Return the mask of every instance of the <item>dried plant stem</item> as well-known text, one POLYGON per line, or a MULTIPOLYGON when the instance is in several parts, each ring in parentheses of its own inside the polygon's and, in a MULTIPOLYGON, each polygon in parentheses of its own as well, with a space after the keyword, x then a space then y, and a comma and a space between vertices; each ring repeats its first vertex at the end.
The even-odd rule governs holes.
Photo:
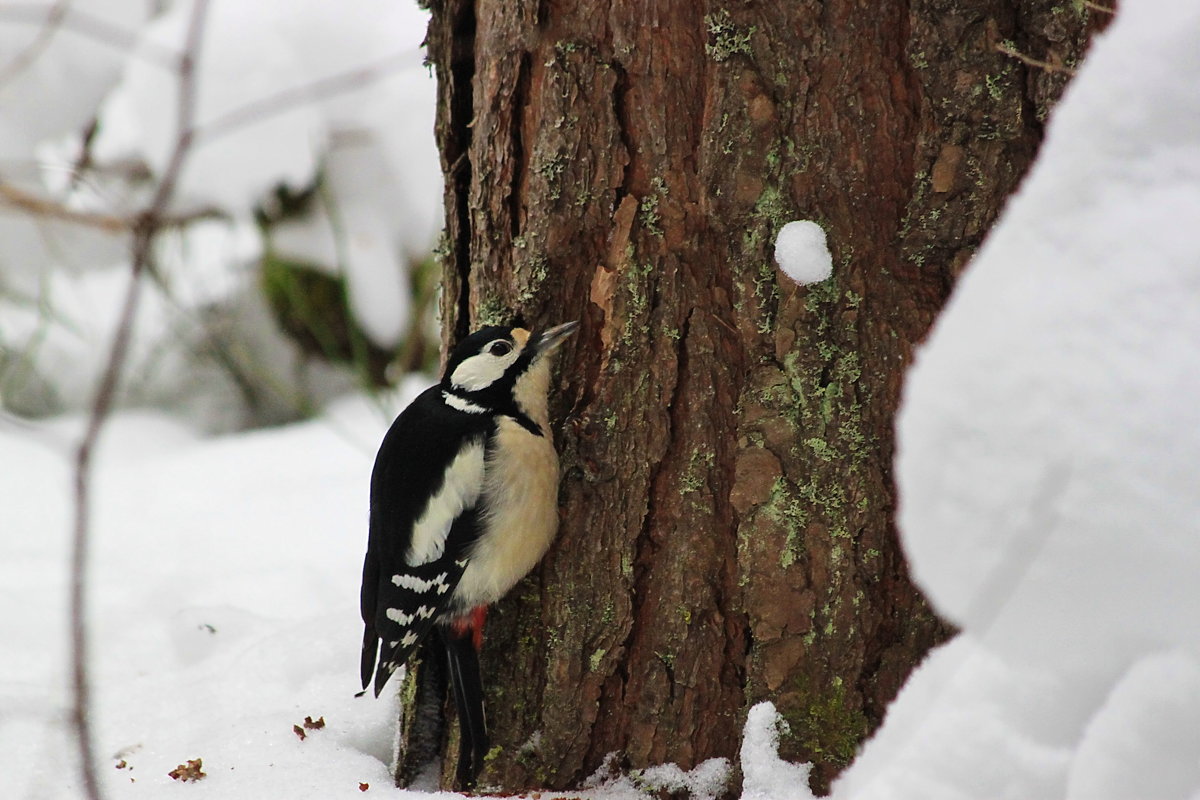
POLYGON ((276 115, 292 110, 297 107, 365 87, 394 73, 409 64, 410 52, 399 51, 366 66, 324 77, 307 84, 288 88, 233 109, 201 125, 196 132, 197 137, 207 142, 276 115))
POLYGON ((73 691, 72 719, 80 760, 81 776, 87 800, 101 800, 103 795, 99 784, 90 714, 91 709, 88 634, 86 615, 91 508, 91 468, 99 436, 111 409, 128 357, 143 275, 150 268, 154 238, 161 227, 179 175, 193 139, 195 104, 195 65, 202 38, 208 0, 196 0, 192 10, 184 52, 179 63, 179 104, 177 110, 177 141, 151 202, 134 223, 129 284, 110 351, 90 412, 84 436, 76 452, 73 481, 75 508, 71 561, 70 618, 71 626, 71 667, 73 691))
POLYGON ((15 65, 4 69, 6 79, 28 66, 59 32, 69 31, 114 49, 174 71, 178 71, 178 55, 170 49, 142 37, 138 33, 111 23, 104 16, 90 13, 69 0, 61 0, 48 10, 45 2, 6 2, 0 5, 0 22, 9 25, 27 24, 41 26, 37 37, 28 49, 34 57, 27 60, 20 55, 10 63, 15 65))
POLYGON ((47 12, 44 22, 33 41, 6 64, 0 71, 0 87, 16 77, 33 63, 45 50, 50 44, 62 23, 69 8, 69 0, 58 0, 47 12))
POLYGON ((1027 55, 1004 43, 1000 43, 995 46, 996 51, 1014 58, 1029 66, 1035 67, 1050 72, 1055 72, 1073 76, 1076 72, 1072 68, 1042 60, 1037 59, 1027 55))
MULTIPOLYGON (((54 220, 94 228, 115 234, 135 230, 145 215, 133 216, 86 211, 72 208, 52 199, 30 192, 0 179, 0 204, 14 208, 44 220, 54 220)), ((205 208, 194 212, 172 215, 160 212, 155 218, 158 229, 182 227, 201 220, 225 218, 225 214, 216 208, 205 208)))

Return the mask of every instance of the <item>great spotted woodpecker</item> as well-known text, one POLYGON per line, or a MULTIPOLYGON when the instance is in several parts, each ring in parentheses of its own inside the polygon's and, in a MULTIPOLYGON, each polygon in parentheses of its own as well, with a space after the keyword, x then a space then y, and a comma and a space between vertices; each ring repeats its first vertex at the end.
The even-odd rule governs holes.
POLYGON ((478 660, 484 610, 527 574, 545 553, 557 529, 558 460, 549 426, 547 403, 551 355, 579 325, 573 321, 535 334, 521 328, 487 327, 465 338, 453 351, 440 383, 423 392, 396 418, 378 450, 371 481, 369 535, 361 589, 361 612, 365 627, 361 657, 361 675, 364 691, 374 675, 374 695, 432 631, 443 648, 436 653, 454 694, 462 727, 457 780, 465 788, 471 785, 488 747, 478 660))

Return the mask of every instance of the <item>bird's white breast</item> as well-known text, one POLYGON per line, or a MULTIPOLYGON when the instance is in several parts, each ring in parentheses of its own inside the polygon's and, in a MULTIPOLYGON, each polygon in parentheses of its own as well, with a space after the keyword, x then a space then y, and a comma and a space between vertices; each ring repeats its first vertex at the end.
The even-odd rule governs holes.
POLYGON ((510 418, 502 417, 499 422, 486 462, 484 480, 484 532, 474 547, 456 593, 456 601, 468 607, 495 602, 532 569, 549 547, 557 528, 558 459, 548 432, 543 427, 544 435, 536 436, 510 418))

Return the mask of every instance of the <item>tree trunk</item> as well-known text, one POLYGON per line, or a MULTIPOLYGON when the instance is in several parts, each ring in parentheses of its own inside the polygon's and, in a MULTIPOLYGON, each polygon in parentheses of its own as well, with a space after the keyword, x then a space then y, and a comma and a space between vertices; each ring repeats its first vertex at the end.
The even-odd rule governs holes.
POLYGON ((735 758, 748 705, 771 698, 791 725, 782 754, 815 764, 813 786, 822 791, 878 722, 910 670, 947 633, 909 581, 893 523, 892 422, 904 369, 960 272, 1035 153, 1046 112, 1068 77, 999 52, 998 44, 1053 65, 1074 63, 1098 14, 1045 0, 692 2, 445 0, 434 3, 428 45, 440 84, 437 132, 447 177, 443 312, 445 345, 483 323, 516 322, 533 328, 579 318, 584 327, 563 349, 554 409, 563 468, 561 531, 542 566, 493 611, 483 657, 494 749, 480 783, 510 790, 576 785, 615 751, 628 768, 673 761, 686 769, 711 756, 735 758), (803 288, 790 283, 773 264, 773 237, 789 219, 815 219, 826 229, 835 264, 832 279, 803 288))

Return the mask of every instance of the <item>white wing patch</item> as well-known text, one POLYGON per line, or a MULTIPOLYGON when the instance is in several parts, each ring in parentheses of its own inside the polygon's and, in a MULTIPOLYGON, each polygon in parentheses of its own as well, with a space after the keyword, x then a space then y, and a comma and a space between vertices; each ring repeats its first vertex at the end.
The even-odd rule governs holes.
POLYGON ((415 576, 404 574, 397 574, 392 576, 392 583, 396 586, 420 593, 428 592, 434 590, 440 595, 449 591, 450 587, 446 580, 449 574, 444 572, 429 581, 415 576))
POLYGON ((407 614, 399 609, 390 608, 385 611, 387 618, 404 627, 409 627, 418 619, 430 619, 436 612, 436 608, 428 606, 419 606, 413 614, 407 614))
MULTIPOLYGON (((408 566, 417 566, 431 562, 442 556, 451 525, 464 510, 475 505, 481 492, 484 479, 484 447, 481 441, 469 445, 459 453, 446 471, 442 485, 436 494, 428 502, 421 516, 414 525, 411 541, 405 559, 408 566)), ((394 581, 398 578, 409 576, 395 576, 394 581)), ((415 582, 421 579, 409 578, 415 582)))

